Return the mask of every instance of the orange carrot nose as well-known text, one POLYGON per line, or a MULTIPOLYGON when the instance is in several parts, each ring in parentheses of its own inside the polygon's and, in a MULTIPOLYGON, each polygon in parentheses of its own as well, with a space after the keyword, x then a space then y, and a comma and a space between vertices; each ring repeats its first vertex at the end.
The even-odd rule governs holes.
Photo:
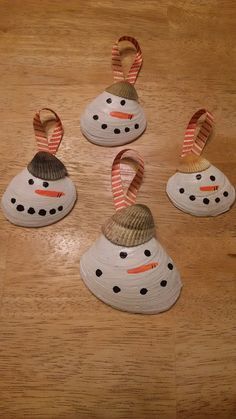
POLYGON ((145 272, 149 270, 153 269, 158 266, 158 263, 154 262, 152 263, 151 263, 137 267, 138 268, 129 269, 127 272, 130 274, 136 274, 145 272))
POLYGON ((201 186, 200 189, 202 191, 213 191, 218 190, 219 186, 217 185, 213 185, 215 186, 201 186))
POLYGON ((42 196, 51 197, 58 197, 58 198, 66 194, 64 192, 60 192, 51 190, 35 190, 35 194, 36 193, 42 196))
POLYGON ((115 111, 111 111, 113 112, 110 112, 110 116, 122 119, 132 119, 134 115, 132 114, 120 112, 115 111))

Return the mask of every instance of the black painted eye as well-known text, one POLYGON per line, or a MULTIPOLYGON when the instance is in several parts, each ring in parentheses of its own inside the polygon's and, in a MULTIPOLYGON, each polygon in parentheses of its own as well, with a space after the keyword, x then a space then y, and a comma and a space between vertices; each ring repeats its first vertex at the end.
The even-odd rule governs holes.
POLYGON ((145 249, 144 254, 149 257, 150 255, 151 257, 151 253, 150 250, 146 250, 145 249))
POLYGON ((97 269, 96 272, 96 276, 99 277, 102 275, 102 271, 99 269, 97 269))
POLYGON ((120 104, 123 106, 125 105, 126 101, 125 100, 121 100, 120 104))
POLYGON ((202 176, 201 174, 197 174, 196 177, 197 180, 199 180, 203 177, 202 176))
POLYGON ((32 185, 34 184, 34 180, 33 179, 29 179, 28 182, 31 186, 32 185))
POLYGON ((109 98, 105 101, 109 104, 113 103, 112 102, 112 99, 110 98, 109 98))
POLYGON ((211 175, 210 178, 211 181, 215 181, 215 176, 211 175))
POLYGON ((179 191, 181 194, 184 193, 184 188, 180 188, 179 191))
POLYGON ((125 252, 120 252, 120 257, 123 259, 127 257, 127 253, 125 252))
POLYGON ((169 270, 173 270, 173 264, 172 263, 168 263, 168 265, 167 265, 169 270))
POLYGON ((96 120, 100 119, 99 118, 98 115, 93 115, 93 119, 96 120))
POLYGON ((43 182, 43 185, 46 189, 49 185, 49 183, 47 182, 43 182))

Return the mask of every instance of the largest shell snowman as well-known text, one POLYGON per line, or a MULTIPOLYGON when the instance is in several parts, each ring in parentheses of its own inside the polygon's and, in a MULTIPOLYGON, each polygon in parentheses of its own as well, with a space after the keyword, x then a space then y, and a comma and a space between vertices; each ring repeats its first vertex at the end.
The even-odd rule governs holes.
POLYGON ((26 168, 13 178, 3 195, 1 202, 2 209, 5 216, 11 223, 21 226, 28 227, 42 227, 53 223, 59 220, 69 213, 73 207, 76 199, 76 190, 74 185, 68 176, 66 168, 62 162, 55 156, 63 136, 63 129, 61 121, 57 114, 49 109, 45 108, 35 114, 33 123, 38 147, 38 151, 26 168), (47 135, 40 116, 43 111, 52 114, 54 119, 54 131, 49 139, 47 135))
POLYGON ((187 127, 183 144, 181 156, 177 172, 168 180, 166 190, 167 194, 174 205, 181 210, 195 216, 216 216, 229 210, 235 200, 235 189, 225 174, 203 157, 201 155, 203 149, 208 139, 213 127, 213 117, 211 113, 205 109, 199 109, 192 117, 187 127), (197 124, 200 124, 200 128, 197 134, 197 124))
POLYGON ((117 156, 113 165, 112 186, 115 206, 117 211, 102 227, 102 234, 82 257, 80 263, 81 276, 85 284, 95 296, 107 304, 117 309, 133 313, 154 314, 168 310, 178 299, 182 285, 179 273, 175 264, 155 237, 154 219, 150 210, 147 206, 134 203, 140 185, 143 172, 143 163, 140 157, 134 156, 139 164, 139 168, 125 195, 123 189, 119 167, 121 158, 125 155, 135 155, 132 150, 123 150, 117 156))
POLYGON ((116 146, 125 144, 131 142, 142 134, 146 127, 146 118, 143 110, 138 100, 138 95, 134 86, 137 76, 142 64, 142 55, 140 47, 138 43, 134 38, 127 36, 123 36, 114 45, 112 51, 112 63, 115 83, 106 88, 104 92, 97 96, 86 108, 81 117, 80 124, 82 133, 93 143, 104 146, 116 146), (133 63, 126 77, 122 69, 121 58, 119 47, 120 41, 130 41, 135 47, 137 52, 133 63))

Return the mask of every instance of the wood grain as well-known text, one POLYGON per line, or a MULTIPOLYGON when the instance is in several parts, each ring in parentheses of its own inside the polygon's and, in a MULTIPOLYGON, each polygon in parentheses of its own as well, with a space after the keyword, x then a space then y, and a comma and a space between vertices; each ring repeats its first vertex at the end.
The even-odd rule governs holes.
POLYGON ((216 121, 215 131, 204 154, 236 184, 235 120, 236 116, 236 61, 235 2, 231 0, 187 1, 183 0, 139 1, 92 1, 88 0, 42 1, 0 0, 0 117, 1 121, 0 186, 2 193, 12 177, 28 163, 35 151, 32 120, 35 111, 44 106, 52 107, 61 116, 65 129, 65 136, 57 156, 64 161, 78 190, 78 202, 70 215, 59 223, 45 228, 32 230, 11 226, 0 213, 0 417, 4 419, 32 418, 127 419, 203 419, 207 418, 228 419, 236 417, 235 346, 235 298, 236 260, 235 207, 228 213, 213 219, 196 219, 180 212, 171 205, 165 194, 165 183, 174 171, 188 120, 199 107, 205 106, 214 113, 216 121), (80 133, 79 117, 86 104, 112 82, 110 59, 112 42, 124 34, 136 36, 143 49, 144 65, 136 85, 148 119, 146 133, 131 146, 141 153, 146 163, 145 179, 137 202, 148 204, 154 214, 159 238, 181 270, 184 286, 180 299, 172 311, 156 316, 131 315, 113 310, 93 297, 79 278, 79 258, 98 235, 102 222, 114 212, 110 186, 110 169, 113 158, 121 148, 111 149, 100 148, 89 143, 80 133))

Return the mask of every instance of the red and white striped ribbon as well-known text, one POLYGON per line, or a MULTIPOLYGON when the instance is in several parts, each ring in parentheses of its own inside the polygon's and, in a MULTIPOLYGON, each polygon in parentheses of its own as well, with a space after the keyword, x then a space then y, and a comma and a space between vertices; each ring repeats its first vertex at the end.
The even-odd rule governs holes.
POLYGON ((128 36, 121 36, 123 37, 119 38, 113 46, 112 51, 112 67, 113 71, 114 79, 115 82, 122 81, 126 81, 132 84, 135 84, 137 78, 143 62, 142 53, 140 46, 138 42, 135 38, 128 36), (121 56, 119 47, 119 43, 122 41, 127 41, 131 42, 134 46, 137 52, 135 58, 127 75, 126 77, 124 74, 124 72, 122 67, 121 56))
POLYGON ((62 123, 58 115, 52 110, 48 108, 43 108, 36 113, 33 120, 33 125, 35 133, 36 140, 37 146, 39 151, 45 151, 55 155, 58 149, 62 139, 64 133, 62 123), (48 137, 40 117, 41 111, 48 111, 52 113, 55 118, 55 124, 53 132, 49 139, 48 137))
POLYGON ((183 157, 190 153, 193 153, 197 155, 200 155, 211 133, 213 126, 214 119, 211 113, 205 109, 200 109, 193 115, 189 122, 185 133, 182 150, 181 157, 183 157), (203 120, 198 133, 196 136, 196 130, 199 126, 197 124, 199 120, 205 113, 204 121, 203 120))
POLYGON ((134 150, 130 149, 124 149, 118 153, 113 162, 111 175, 112 179, 112 189, 114 204, 116 211, 128 206, 132 205, 135 203, 139 188, 140 188, 144 174, 144 162, 139 153, 134 150), (122 180, 121 167, 121 163, 122 159, 127 159, 127 158, 132 160, 136 165, 136 173, 125 192, 124 186, 124 182, 122 180))

